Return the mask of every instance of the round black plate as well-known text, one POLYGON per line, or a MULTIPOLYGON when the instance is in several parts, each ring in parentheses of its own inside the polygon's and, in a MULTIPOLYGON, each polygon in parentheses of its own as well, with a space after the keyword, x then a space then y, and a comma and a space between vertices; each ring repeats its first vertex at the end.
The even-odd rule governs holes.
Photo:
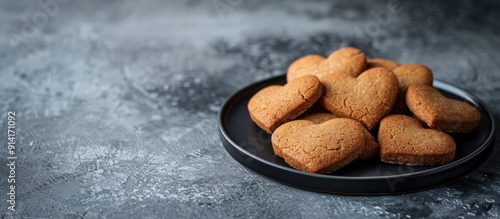
POLYGON ((408 192, 430 188, 460 177, 480 166, 488 157, 494 146, 495 121, 493 115, 481 101, 469 93, 451 84, 434 79, 434 86, 440 90, 447 97, 466 101, 478 108, 481 113, 481 120, 477 129, 470 133, 457 133, 451 134, 457 145, 456 158, 448 164, 436 167, 413 167, 402 165, 384 163, 378 160, 366 161, 355 161, 329 175, 308 173, 296 170, 285 163, 283 159, 274 155, 270 140, 270 136, 251 121, 247 108, 248 101, 253 94, 264 87, 276 84, 285 84, 285 76, 280 76, 258 82, 242 89, 231 96, 224 104, 219 114, 219 128, 221 141, 230 155, 244 166, 267 177, 285 184, 305 189, 324 192, 344 194, 384 194, 408 192))

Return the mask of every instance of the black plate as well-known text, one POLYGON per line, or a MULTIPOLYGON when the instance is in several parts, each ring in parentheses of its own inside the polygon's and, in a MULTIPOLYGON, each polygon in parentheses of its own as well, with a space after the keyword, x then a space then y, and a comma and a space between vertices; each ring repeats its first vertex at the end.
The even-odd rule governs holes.
POLYGON ((258 82, 242 89, 230 97, 223 106, 219 114, 219 128, 221 141, 230 155, 244 166, 267 177, 285 184, 305 189, 324 192, 344 194, 384 194, 408 192, 430 188, 460 177, 480 166, 488 157, 494 146, 495 121, 493 115, 481 101, 469 93, 451 84, 434 79, 434 86, 440 90, 447 97, 466 101, 478 108, 481 113, 481 120, 476 131, 465 134, 461 133, 451 134, 457 145, 456 158, 448 164, 436 167, 411 167, 402 165, 390 164, 375 160, 369 161, 355 161, 340 169, 328 175, 307 173, 294 169, 285 163, 283 159, 274 155, 270 140, 270 136, 251 121, 247 108, 248 101, 253 94, 264 87, 276 84, 282 85, 286 81, 285 76, 280 76, 258 82))

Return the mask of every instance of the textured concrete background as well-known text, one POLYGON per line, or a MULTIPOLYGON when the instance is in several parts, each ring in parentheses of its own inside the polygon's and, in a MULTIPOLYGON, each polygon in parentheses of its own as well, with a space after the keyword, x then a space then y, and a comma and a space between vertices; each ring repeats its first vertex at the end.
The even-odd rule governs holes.
MULTIPOLYGON (((340 46, 358 46, 370 57, 387 57, 403 63, 416 62, 430 66, 437 78, 456 84, 477 96, 489 106, 496 116, 500 116, 500 37, 500 3, 496 1, 454 1, 426 2, 389 0, 385 1, 308 1, 280 3, 261 0, 153 1, 141 2, 129 0, 99 1, 38 0, 34 1, 0 1, 0 93, 1 133, 7 133, 7 111, 16 110, 17 150, 17 211, 13 214, 7 211, 7 195, 0 195, 0 211, 5 217, 35 218, 199 218, 309 218, 346 217, 431 218, 484 216, 494 218, 500 217, 500 139, 489 160, 477 170, 455 181, 427 191, 400 195, 371 197, 331 195, 300 190, 271 181, 244 168, 224 150, 218 137, 217 114, 223 101, 232 93, 253 82, 283 73, 293 60, 306 54, 315 53, 326 55, 340 46), (387 5, 399 3, 395 12, 387 5)), ((1 151, 0 194, 7 194, 6 148, 1 151)), ((1 134, 2 149, 7 145, 6 134, 1 134)))

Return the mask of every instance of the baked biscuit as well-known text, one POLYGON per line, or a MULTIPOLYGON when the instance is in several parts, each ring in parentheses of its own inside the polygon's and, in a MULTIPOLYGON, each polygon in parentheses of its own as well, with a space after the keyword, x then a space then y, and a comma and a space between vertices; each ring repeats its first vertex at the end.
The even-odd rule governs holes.
POLYGON ((417 120, 409 116, 403 115, 391 115, 386 117, 381 121, 379 129, 378 138, 380 146, 380 156, 382 161, 390 163, 400 164, 404 164, 412 166, 426 166, 443 165, 453 160, 456 152, 456 145, 452 137, 444 132, 437 130, 424 128, 417 120))
POLYGON ((318 98, 322 95, 322 86, 318 78, 312 75, 307 75, 284 85, 285 86, 275 85, 269 86, 259 91, 251 97, 247 106, 251 118, 257 125, 268 133, 272 133, 278 126, 295 118, 304 112, 315 103, 318 98))
POLYGON ((355 120, 344 118, 335 118, 319 124, 306 120, 295 120, 284 124, 277 128, 272 135, 271 140, 273 149, 276 155, 282 157, 286 163, 299 170, 314 173, 329 173, 338 169, 346 165, 356 158, 362 150, 365 144, 364 128, 362 124, 355 120))
MULTIPOLYGON (((364 127, 365 141, 365 145, 363 149, 356 159, 359 160, 367 160, 378 156, 379 154, 379 145, 371 133, 365 128, 364 127)), ((321 113, 305 113, 296 119, 299 120, 307 120, 315 123, 318 124, 325 122, 332 119, 338 118, 340 118, 335 115, 330 113, 324 113, 326 112, 321 113)))
POLYGON ((366 57, 364 53, 358 49, 349 47, 343 48, 334 51, 326 60, 323 56, 317 55, 310 55, 302 57, 295 61, 289 66, 286 77, 288 82, 296 78, 306 75, 314 75, 321 79, 324 76, 334 73, 342 73, 351 75, 354 77, 358 76, 366 67, 366 57))
POLYGON ((432 86, 433 80, 433 75, 431 70, 427 67, 423 65, 419 64, 405 64, 400 66, 393 70, 393 74, 394 73, 398 79, 399 85, 399 89, 398 96, 391 112, 391 114, 406 114, 409 110, 406 104, 406 93, 408 88, 410 84, 422 84, 432 86))
POLYGON ((463 101, 450 99, 441 94, 436 88, 430 86, 418 84, 413 84, 409 86, 406 96, 406 102, 412 113, 422 121, 426 123, 429 127, 449 132, 469 132, 476 129, 480 120, 481 114, 476 108, 463 101))
POLYGON ((356 78, 346 74, 331 74, 326 76, 321 79, 323 85, 324 93, 320 100, 323 106, 332 113, 340 117, 345 117, 355 119, 364 124, 369 130, 373 130, 378 124, 380 120, 390 112, 398 93, 398 82, 396 77, 390 70, 380 67, 368 69, 356 78))

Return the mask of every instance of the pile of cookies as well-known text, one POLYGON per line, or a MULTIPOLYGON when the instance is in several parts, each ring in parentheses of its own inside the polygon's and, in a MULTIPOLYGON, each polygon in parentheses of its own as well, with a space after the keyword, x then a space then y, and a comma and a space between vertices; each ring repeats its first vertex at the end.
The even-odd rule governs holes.
POLYGON ((376 58, 367 60, 363 52, 355 48, 346 47, 336 50, 327 58, 317 55, 309 55, 298 59, 289 66, 286 77, 287 81, 285 85, 271 85, 257 92, 248 102, 248 109, 251 119, 261 128, 272 135, 271 140, 274 153, 291 166, 299 170, 315 173, 330 173, 355 160, 379 159, 384 162, 417 166, 430 166, 446 164, 454 159, 457 144, 447 132, 469 132, 477 128, 481 114, 476 108, 465 102, 447 98, 432 86, 433 78, 432 71, 426 66, 419 64, 400 64, 392 60, 376 58))

